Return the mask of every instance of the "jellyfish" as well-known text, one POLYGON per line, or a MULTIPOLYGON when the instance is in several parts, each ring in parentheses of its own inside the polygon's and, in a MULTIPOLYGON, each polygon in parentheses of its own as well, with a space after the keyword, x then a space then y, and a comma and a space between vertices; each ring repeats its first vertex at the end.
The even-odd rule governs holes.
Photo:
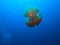
POLYGON ((34 7, 29 7, 31 8, 26 9, 24 15, 26 18, 25 24, 30 27, 32 27, 36 25, 39 25, 40 21, 41 23, 42 17, 42 16, 40 12, 38 11, 40 10, 34 7))

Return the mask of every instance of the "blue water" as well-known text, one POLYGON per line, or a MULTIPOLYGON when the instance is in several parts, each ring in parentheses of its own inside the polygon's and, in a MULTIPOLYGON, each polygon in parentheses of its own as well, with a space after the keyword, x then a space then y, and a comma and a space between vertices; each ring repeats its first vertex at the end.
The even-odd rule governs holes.
POLYGON ((0 0, 0 45, 60 45, 60 2, 59 4, 60 1, 58 0, 0 0), (30 6, 34 6, 38 8, 39 8, 40 12, 42 15, 42 22, 37 26, 31 28, 26 25, 25 23, 25 19, 26 19, 23 14, 25 9, 30 6))

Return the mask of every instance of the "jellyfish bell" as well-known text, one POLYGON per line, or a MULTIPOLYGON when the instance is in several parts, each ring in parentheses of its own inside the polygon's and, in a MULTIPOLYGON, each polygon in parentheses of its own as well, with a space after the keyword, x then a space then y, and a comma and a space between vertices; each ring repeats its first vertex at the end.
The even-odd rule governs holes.
POLYGON ((32 27, 36 25, 40 25, 38 24, 42 21, 42 17, 41 14, 40 14, 38 9, 34 7, 32 9, 31 7, 28 9, 27 10, 24 15, 26 15, 24 16, 29 18, 27 22, 26 21, 26 25, 29 25, 27 26, 32 27))

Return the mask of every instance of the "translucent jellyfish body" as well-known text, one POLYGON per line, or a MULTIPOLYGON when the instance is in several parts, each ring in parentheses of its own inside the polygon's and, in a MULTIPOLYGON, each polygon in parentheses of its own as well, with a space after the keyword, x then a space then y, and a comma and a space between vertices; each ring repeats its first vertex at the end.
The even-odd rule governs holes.
POLYGON ((40 21, 41 23, 42 17, 42 16, 37 8, 33 7, 26 9, 24 13, 24 15, 26 18, 26 23, 25 21, 26 25, 29 25, 27 26, 32 27, 36 25, 39 25, 40 21))

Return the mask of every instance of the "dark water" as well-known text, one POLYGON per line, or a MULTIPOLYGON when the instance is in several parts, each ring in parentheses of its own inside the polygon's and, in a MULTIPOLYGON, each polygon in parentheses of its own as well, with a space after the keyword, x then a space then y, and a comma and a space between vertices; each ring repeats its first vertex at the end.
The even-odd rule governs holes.
POLYGON ((0 45, 60 45, 60 2, 59 4, 60 1, 58 0, 0 0, 0 45), (42 19, 43 18, 41 23, 37 26, 31 28, 26 25, 25 22, 25 17, 23 15, 25 7, 26 8, 30 6, 33 6, 38 7, 42 15, 42 19))

